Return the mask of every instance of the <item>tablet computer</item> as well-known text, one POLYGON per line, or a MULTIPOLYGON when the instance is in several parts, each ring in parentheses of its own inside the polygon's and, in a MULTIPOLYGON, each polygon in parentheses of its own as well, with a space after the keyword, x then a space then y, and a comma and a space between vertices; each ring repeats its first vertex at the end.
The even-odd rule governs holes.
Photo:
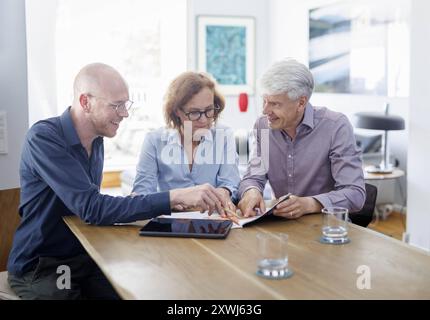
POLYGON ((143 227, 140 230, 139 234, 142 236, 152 236, 175 237, 211 238, 221 239, 227 237, 232 225, 232 220, 192 219, 168 218, 154 218, 143 227))

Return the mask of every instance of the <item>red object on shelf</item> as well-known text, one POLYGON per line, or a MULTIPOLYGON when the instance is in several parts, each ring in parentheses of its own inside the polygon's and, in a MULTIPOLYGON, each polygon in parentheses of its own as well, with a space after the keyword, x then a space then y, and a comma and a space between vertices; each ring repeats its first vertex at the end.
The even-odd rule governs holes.
POLYGON ((247 93, 240 93, 239 98, 239 108, 241 112, 246 112, 248 108, 248 97, 247 93))

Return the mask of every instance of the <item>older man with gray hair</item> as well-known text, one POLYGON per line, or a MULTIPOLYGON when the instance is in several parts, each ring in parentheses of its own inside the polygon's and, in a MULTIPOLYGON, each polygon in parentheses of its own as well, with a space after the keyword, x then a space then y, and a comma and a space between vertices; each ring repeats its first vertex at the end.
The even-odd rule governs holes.
POLYGON ((264 99, 263 114, 256 122, 254 126, 255 135, 253 153, 246 172, 239 186, 239 195, 241 199, 238 206, 245 216, 254 216, 257 208, 264 212, 265 207, 262 195, 265 184, 268 180, 277 198, 291 192, 290 199, 278 205, 274 211, 275 215, 293 219, 309 213, 318 212, 324 207, 338 206, 347 208, 352 212, 361 210, 365 200, 364 180, 359 150, 356 145, 352 127, 346 116, 323 107, 314 107, 309 102, 314 86, 313 76, 306 66, 290 58, 274 63, 261 77, 261 87, 264 99))

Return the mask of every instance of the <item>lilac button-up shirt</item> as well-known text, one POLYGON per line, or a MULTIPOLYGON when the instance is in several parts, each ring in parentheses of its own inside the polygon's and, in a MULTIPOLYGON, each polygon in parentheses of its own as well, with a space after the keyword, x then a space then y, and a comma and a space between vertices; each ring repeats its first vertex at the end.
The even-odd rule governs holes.
POLYGON ((283 130, 273 130, 269 128, 266 116, 259 117, 254 126, 254 137, 253 150, 247 170, 239 186, 239 194, 241 198, 244 192, 251 188, 256 188, 262 192, 268 179, 276 197, 289 193, 299 196, 311 196, 321 203, 322 207, 338 206, 347 208, 352 212, 360 210, 365 203, 365 195, 364 180, 360 150, 357 148, 352 126, 345 115, 330 110, 324 107, 314 107, 308 103, 305 109, 304 117, 297 129, 296 136, 293 141, 283 130))

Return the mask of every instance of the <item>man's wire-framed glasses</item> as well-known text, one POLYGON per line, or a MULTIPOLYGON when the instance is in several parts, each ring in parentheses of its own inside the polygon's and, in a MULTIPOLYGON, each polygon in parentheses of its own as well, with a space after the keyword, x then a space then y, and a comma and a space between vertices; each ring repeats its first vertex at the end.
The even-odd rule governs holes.
POLYGON ((93 97, 97 99, 105 100, 108 104, 111 107, 118 113, 123 113, 127 111, 128 112, 132 106, 134 102, 130 100, 125 101, 117 103, 113 103, 108 100, 108 99, 101 97, 88 94, 88 96, 93 97))

